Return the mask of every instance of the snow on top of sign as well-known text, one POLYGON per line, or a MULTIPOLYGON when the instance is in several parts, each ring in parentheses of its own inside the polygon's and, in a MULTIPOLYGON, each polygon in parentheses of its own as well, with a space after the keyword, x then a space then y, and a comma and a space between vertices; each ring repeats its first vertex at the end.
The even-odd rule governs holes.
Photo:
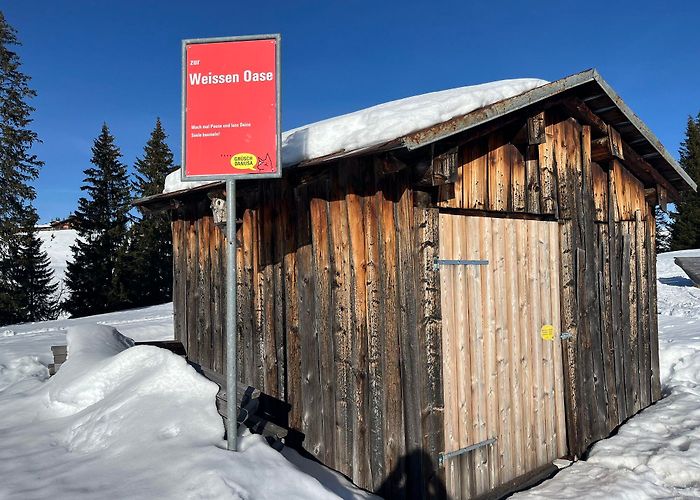
MULTIPOLYGON (((510 79, 418 95, 381 104, 293 129, 282 134, 282 162, 284 166, 292 166, 301 162, 339 153, 363 150, 466 114, 478 109, 515 96, 549 82, 538 79, 510 79)), ((167 176, 164 193, 188 189, 209 183, 201 181, 193 182, 180 180, 179 171, 167 176)))

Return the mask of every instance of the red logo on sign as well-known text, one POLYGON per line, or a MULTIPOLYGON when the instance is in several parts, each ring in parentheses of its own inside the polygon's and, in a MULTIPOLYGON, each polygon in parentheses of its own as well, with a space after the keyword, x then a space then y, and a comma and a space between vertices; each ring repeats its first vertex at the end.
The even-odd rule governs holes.
POLYGON ((249 176, 278 173, 278 145, 277 82, 277 39, 258 39, 187 44, 186 49, 184 78, 185 103, 184 158, 186 176, 249 176))

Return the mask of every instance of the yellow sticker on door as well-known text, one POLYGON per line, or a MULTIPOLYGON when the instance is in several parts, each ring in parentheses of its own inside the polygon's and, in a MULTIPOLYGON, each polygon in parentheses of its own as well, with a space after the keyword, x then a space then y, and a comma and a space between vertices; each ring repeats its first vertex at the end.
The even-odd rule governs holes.
POLYGON ((554 340, 554 329, 553 325, 543 325, 541 328, 540 335, 543 340, 552 341, 554 340))

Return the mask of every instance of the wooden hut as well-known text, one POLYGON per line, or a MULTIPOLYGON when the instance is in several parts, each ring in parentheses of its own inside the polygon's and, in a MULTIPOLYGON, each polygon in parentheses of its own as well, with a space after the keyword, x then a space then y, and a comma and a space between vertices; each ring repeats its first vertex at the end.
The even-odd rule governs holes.
MULTIPOLYGON (((502 494, 551 469, 554 459, 579 457, 593 443, 660 397, 655 274, 654 208, 696 186, 641 121, 594 70, 588 70, 369 148, 346 150, 286 167, 282 179, 239 182, 237 224, 239 380, 290 404, 289 427, 303 434, 303 448, 323 463, 351 478, 357 485, 388 497, 470 497, 502 494)), ((192 360, 220 376, 224 371, 225 235, 212 220, 211 198, 224 197, 222 184, 210 184, 139 200, 140 205, 172 212, 175 332, 192 360)))

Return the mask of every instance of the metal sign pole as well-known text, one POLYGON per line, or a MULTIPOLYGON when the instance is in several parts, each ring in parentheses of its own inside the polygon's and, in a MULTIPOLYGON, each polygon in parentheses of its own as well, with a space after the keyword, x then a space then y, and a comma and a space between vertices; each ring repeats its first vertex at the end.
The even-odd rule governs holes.
POLYGON ((237 318, 236 309, 237 287, 236 256, 236 180, 228 178, 226 182, 227 226, 227 254, 226 297, 227 301, 226 308, 226 352, 227 358, 226 383, 227 405, 227 446, 229 451, 237 451, 237 437, 238 427, 236 406, 237 390, 237 318))

